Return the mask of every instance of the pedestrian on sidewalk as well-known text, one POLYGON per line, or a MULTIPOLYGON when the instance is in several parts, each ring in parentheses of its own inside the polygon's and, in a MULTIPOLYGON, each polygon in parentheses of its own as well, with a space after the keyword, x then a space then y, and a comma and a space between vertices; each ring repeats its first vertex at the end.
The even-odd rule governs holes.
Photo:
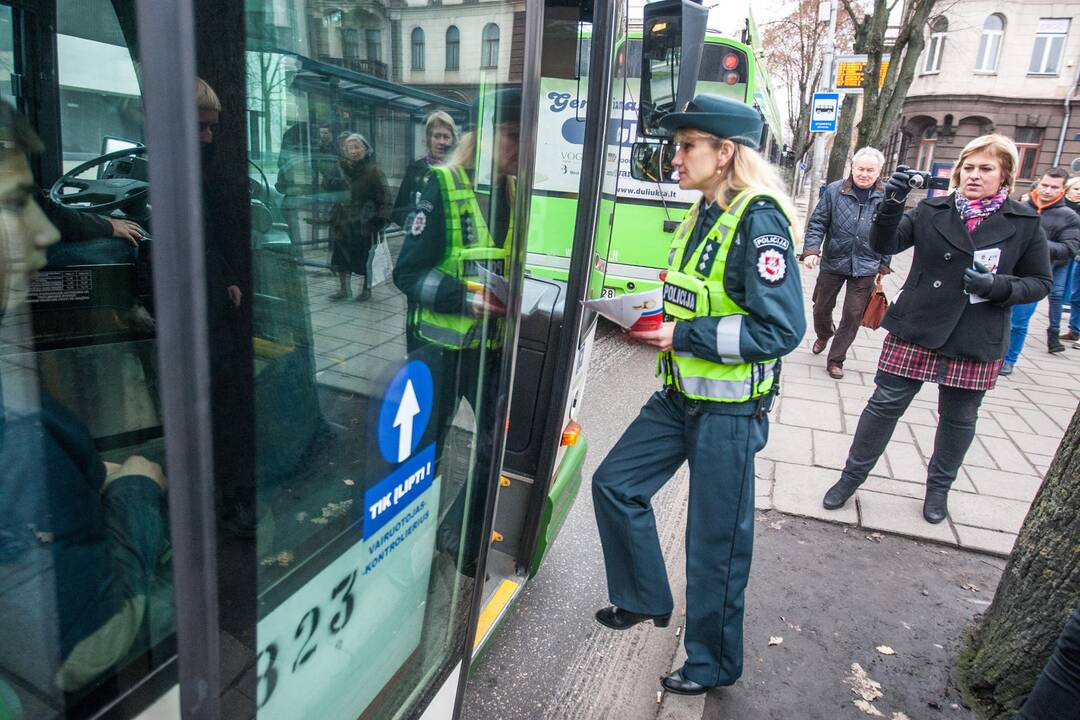
MULTIPOLYGON (((1053 167, 1048 170, 1038 182, 1026 201, 1041 216, 1040 224, 1047 238, 1052 270, 1053 285, 1049 297, 1049 327, 1047 331, 1047 347, 1049 353, 1058 353, 1066 350, 1059 338, 1063 299, 1071 261, 1080 251, 1080 218, 1065 202, 1065 185, 1069 173, 1061 167, 1053 167)), ((1013 305, 1011 312, 1011 331, 1009 348, 1000 372, 1004 375, 1011 374, 1023 348, 1030 320, 1038 306, 1038 302, 1013 305)))
MULTIPOLYGON (((1062 340, 1073 341, 1073 349, 1080 349, 1080 304, 1080 256, 1070 260, 1065 291, 1063 295, 1069 310, 1068 331, 1060 336, 1062 340)), ((1080 176, 1070 178, 1066 185, 1065 204, 1080 217, 1080 176)))
POLYGON ((876 148, 864 147, 856 152, 851 160, 851 176, 828 185, 809 222, 800 259, 807 269, 820 268, 813 295, 813 318, 816 337, 811 350, 816 355, 824 351, 831 337, 833 341, 826 361, 827 373, 834 379, 842 379, 846 354, 858 331, 863 313, 878 276, 890 273, 889 258, 870 248, 869 239, 871 219, 881 201, 883 185, 879 180, 885 157, 876 148), (845 297, 839 328, 834 324, 832 315, 839 292, 846 286, 845 297))
POLYGON ((679 172, 679 188, 703 193, 675 233, 664 288, 664 321, 658 330, 628 333, 628 339, 658 347, 665 388, 653 395, 598 468, 592 482, 594 508, 603 549, 610 602, 595 614, 599 623, 620 631, 647 620, 666 628, 674 606, 650 500, 686 460, 690 469, 686 554, 686 664, 661 680, 666 691, 695 696, 713 687, 733 684, 741 676, 744 593, 750 568, 754 529, 754 457, 767 441, 768 412, 779 383, 780 358, 798 346, 805 330, 803 298, 797 267, 791 205, 770 165, 755 151, 763 125, 759 113, 743 103, 713 95, 697 95, 685 111, 669 114, 659 122, 680 144, 672 163, 679 172))
POLYGON ((929 523, 940 523, 947 515, 947 495, 973 439, 978 411, 984 393, 993 387, 1004 356, 1009 307, 1045 298, 1051 284, 1047 245, 1035 208, 1009 199, 1019 158, 1014 141, 995 133, 973 139, 962 151, 950 177, 953 190, 946 196, 923 199, 908 215, 903 212, 912 172, 902 165, 891 177, 871 229, 870 245, 882 253, 895 254, 914 247, 912 264, 904 285, 887 311, 882 325, 887 331, 875 380, 876 388, 860 418, 840 480, 827 491, 822 504, 829 510, 841 508, 862 484, 886 447, 897 423, 924 382, 938 383, 938 420, 932 457, 929 461, 923 515, 929 523))

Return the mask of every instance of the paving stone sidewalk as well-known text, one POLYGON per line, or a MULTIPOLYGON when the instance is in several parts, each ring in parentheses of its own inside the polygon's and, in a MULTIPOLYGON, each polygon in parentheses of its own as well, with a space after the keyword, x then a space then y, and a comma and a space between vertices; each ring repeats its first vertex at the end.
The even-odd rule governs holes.
MULTIPOLYGON (((811 297, 817 273, 801 267, 809 331, 800 347, 785 359, 781 395, 772 412, 768 446, 758 455, 756 507, 944 543, 995 555, 1007 556, 1080 398, 1080 351, 1067 346, 1067 352, 1052 356, 1046 351, 1047 303, 1044 299, 1032 319, 1024 351, 1012 376, 999 378, 996 388, 986 394, 980 412, 976 436, 949 498, 950 519, 936 526, 925 522, 921 514, 927 463, 932 453, 937 417, 937 386, 926 384, 900 421, 886 452, 851 502, 839 511, 827 511, 820 505, 825 491, 839 478, 860 414, 874 388, 873 380, 885 331, 861 329, 849 352, 842 381, 832 380, 825 371, 825 354, 812 355, 811 297)), ((890 298, 897 292, 910 267, 911 251, 894 258, 894 271, 883 283, 890 298)), ((838 319, 843 295, 834 314, 838 319)), ((805 214, 804 198, 798 210, 805 214)))

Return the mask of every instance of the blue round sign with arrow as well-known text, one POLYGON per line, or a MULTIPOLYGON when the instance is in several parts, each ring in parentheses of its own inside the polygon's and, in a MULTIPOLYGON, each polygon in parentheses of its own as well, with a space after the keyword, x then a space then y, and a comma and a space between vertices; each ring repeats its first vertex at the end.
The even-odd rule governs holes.
POLYGON ((398 464, 408 459, 416 449, 430 419, 433 396, 433 377, 428 367, 423 361, 413 360, 406 364, 397 372, 387 388, 381 407, 378 423, 378 440, 380 452, 389 463, 398 464))

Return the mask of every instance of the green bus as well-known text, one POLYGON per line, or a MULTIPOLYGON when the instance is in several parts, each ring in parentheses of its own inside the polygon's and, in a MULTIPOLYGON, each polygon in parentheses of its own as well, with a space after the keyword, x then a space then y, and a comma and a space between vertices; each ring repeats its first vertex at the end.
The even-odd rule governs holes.
MULTIPOLYGON (((624 43, 616 49, 615 76, 609 117, 620 126, 609 128, 609 133, 618 133, 622 147, 615 197, 600 197, 599 221, 610 225, 610 246, 593 258, 598 270, 605 280, 598 292, 605 297, 650 290, 660 286, 659 272, 665 267, 670 238, 694 200, 694 193, 681 191, 676 184, 647 183, 631 178, 629 149, 639 137, 636 116, 641 68, 641 27, 631 28, 624 43)), ((535 276, 565 280, 570 262, 570 236, 559 229, 573 226, 586 106, 578 95, 581 79, 588 76, 587 59, 591 38, 583 32, 578 46, 579 70, 575 77, 541 77, 541 103, 538 130, 537 172, 531 206, 534 219, 528 237, 527 272, 535 276)), ((773 163, 781 160, 780 113, 772 94, 770 77, 756 46, 757 31, 752 16, 747 15, 739 41, 712 30, 706 36, 697 82, 697 92, 713 93, 754 105, 763 116, 764 126, 758 150, 773 163)))

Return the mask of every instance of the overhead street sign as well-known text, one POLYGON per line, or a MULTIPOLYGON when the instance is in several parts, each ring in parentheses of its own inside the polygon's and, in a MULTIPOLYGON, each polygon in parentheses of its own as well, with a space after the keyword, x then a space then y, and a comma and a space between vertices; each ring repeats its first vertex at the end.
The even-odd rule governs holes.
MULTIPOLYGON (((860 55, 843 55, 837 56, 835 63, 834 88, 839 91, 850 92, 861 92, 865 66, 868 59, 866 54, 860 55)), ((883 54, 881 63, 878 82, 879 90, 883 85, 891 57, 887 54, 883 54)))
POLYGON ((810 132, 836 132, 837 118, 839 107, 839 93, 815 93, 812 98, 810 132))

